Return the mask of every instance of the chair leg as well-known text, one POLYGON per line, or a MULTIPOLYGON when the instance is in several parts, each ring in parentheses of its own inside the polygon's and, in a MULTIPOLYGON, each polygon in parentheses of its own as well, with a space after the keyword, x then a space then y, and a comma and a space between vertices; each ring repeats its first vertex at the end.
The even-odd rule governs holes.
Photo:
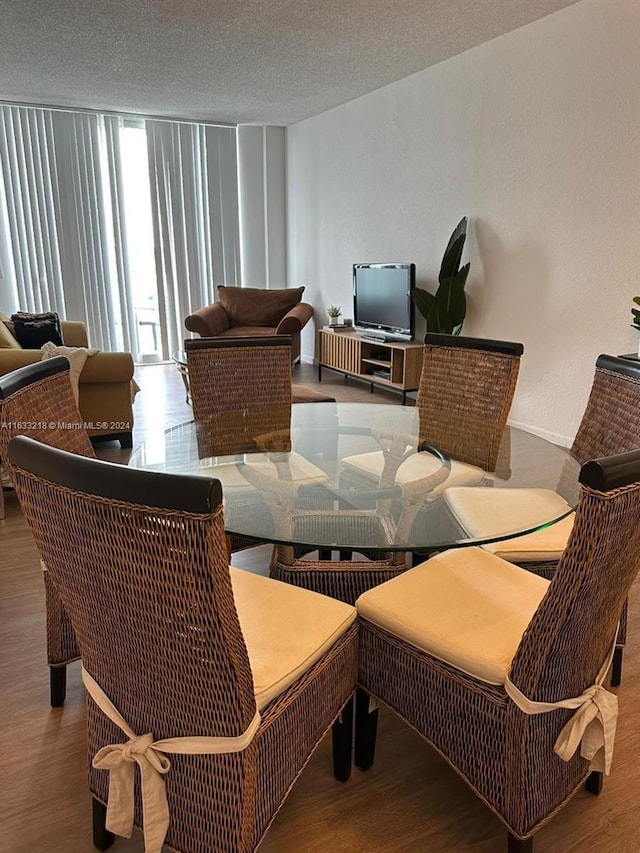
POLYGON ((114 843, 115 837, 113 833, 106 829, 106 821, 107 807, 93 797, 92 802, 93 843, 94 847, 101 851, 105 851, 114 843))
POLYGON ((333 755, 333 766, 335 779, 345 782, 350 778, 352 762, 353 727, 353 698, 352 696, 343 708, 339 718, 334 723, 332 729, 333 755))
POLYGON ((116 435, 122 449, 132 449, 133 445, 133 436, 131 431, 116 435))
POLYGON ((615 649, 614 655, 612 660, 611 673, 611 686, 615 687, 619 686, 621 682, 622 664, 624 647, 618 645, 615 649))
POLYGON ((359 687, 356 692, 356 714, 355 737, 355 764, 362 772, 370 769, 374 762, 378 717, 378 708, 370 709, 370 698, 367 692, 359 687))
POLYGON ((590 793, 594 795, 598 795, 601 793, 603 786, 603 780, 604 774, 599 771, 592 771, 587 778, 585 782, 585 789, 590 793))
POLYGON ((533 853, 533 837, 523 840, 517 838, 509 833, 508 838, 508 853, 533 853))
POLYGON ((52 708, 63 707, 66 696, 66 665, 58 667, 50 667, 50 703, 52 708))

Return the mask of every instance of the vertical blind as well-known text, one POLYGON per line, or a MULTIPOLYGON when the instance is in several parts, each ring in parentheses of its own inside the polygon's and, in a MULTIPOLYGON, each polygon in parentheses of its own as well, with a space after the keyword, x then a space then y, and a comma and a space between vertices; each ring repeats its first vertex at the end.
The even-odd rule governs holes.
MULTIPOLYGON (((131 261, 136 248, 131 242, 125 206, 122 161, 122 117, 2 105, 0 109, 0 221, 8 224, 8 234, 2 234, 5 286, 11 286, 21 310, 36 311, 53 310, 70 319, 85 321, 92 344, 102 349, 123 349, 138 353, 131 261)), ((147 119, 146 126, 162 353, 165 358, 182 345, 184 316, 196 308, 213 301, 216 283, 239 283, 239 234, 237 177, 236 128, 147 119)))

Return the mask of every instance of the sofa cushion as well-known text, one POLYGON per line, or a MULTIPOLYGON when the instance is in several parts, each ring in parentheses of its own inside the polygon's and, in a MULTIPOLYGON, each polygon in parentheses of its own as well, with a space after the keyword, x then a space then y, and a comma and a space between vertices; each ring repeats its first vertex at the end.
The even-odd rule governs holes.
POLYGON ((0 348, 11 349, 21 349, 20 345, 10 330, 10 327, 0 319, 0 348))
POLYGON ((226 313, 232 326, 271 326, 276 327, 282 318, 296 305, 301 301, 304 287, 286 289, 268 290, 257 288, 236 287, 220 285, 218 289, 218 298, 226 313))
POLYGON ((50 342, 58 346, 62 345, 63 341, 59 317, 57 313, 53 312, 36 313, 19 312, 12 314, 11 319, 14 325, 14 335, 23 349, 40 349, 45 343, 50 342))

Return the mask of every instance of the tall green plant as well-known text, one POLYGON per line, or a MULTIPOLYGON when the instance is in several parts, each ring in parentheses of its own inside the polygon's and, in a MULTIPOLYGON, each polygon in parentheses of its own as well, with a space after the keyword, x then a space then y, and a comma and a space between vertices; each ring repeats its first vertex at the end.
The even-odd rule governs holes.
POLYGON ((467 218, 463 217, 453 232, 444 253, 438 280, 439 284, 435 294, 420 288, 413 289, 413 299, 416 306, 426 321, 427 332, 450 334, 460 334, 466 313, 466 299, 464 290, 470 267, 469 262, 461 268, 460 264, 466 238, 467 218))
MULTIPOLYGON (((633 320, 632 327, 640 330, 640 308, 632 308, 631 312, 633 316, 633 320)), ((634 296, 633 299, 634 304, 640 306, 640 296, 634 296)))

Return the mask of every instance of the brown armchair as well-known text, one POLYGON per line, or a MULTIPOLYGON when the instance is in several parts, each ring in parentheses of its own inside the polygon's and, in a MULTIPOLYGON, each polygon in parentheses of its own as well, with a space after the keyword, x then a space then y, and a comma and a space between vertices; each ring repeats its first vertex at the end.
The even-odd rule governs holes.
POLYGON ((218 302, 197 310, 184 319, 186 329, 203 337, 261 335, 290 335, 292 343, 292 364, 300 360, 300 331, 312 317, 313 311, 312 306, 301 301, 305 287, 271 290, 220 285, 218 289, 218 302))

